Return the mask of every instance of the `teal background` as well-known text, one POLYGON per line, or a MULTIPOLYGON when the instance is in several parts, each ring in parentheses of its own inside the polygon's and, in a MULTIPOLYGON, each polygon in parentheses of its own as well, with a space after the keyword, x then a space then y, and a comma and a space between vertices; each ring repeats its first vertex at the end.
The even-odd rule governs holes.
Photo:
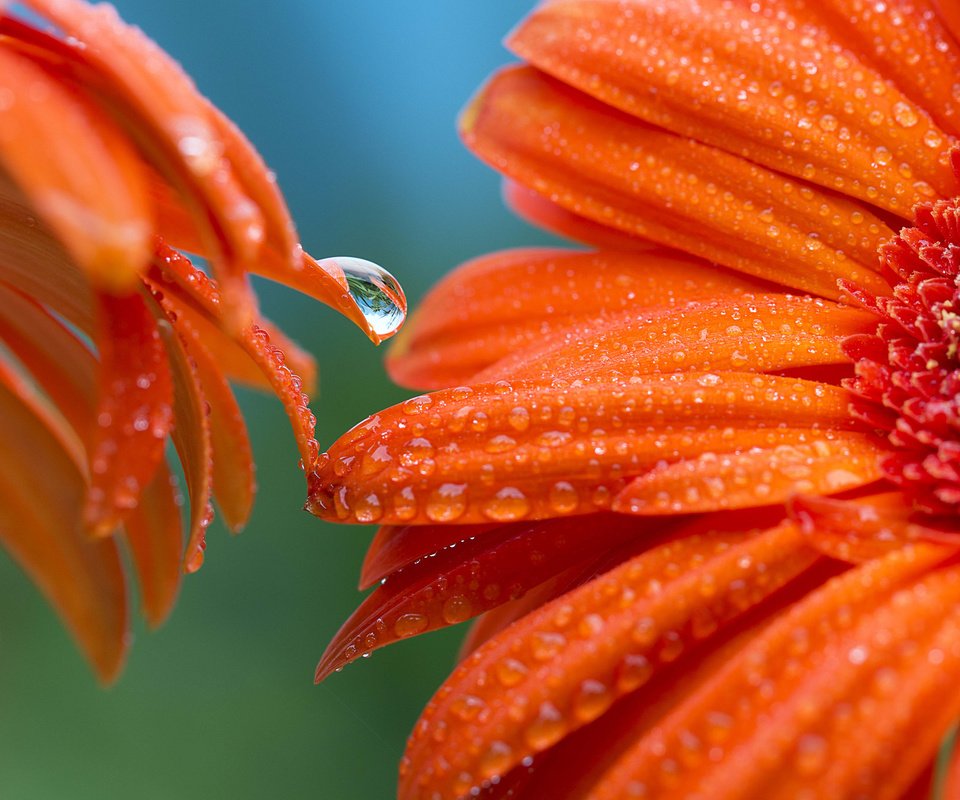
MULTIPOLYGON (((0 797, 26 800, 60 798, 385 798, 393 796, 396 761, 419 710, 451 668, 459 629, 401 643, 315 687, 311 675, 326 642, 360 599, 354 585, 372 528, 326 526, 301 511, 304 487, 292 438, 278 402, 265 396, 242 395, 258 461, 260 492, 252 523, 234 540, 218 524, 211 530, 205 568, 186 580, 178 605, 165 627, 151 634, 138 622, 129 664, 117 686, 101 690, 49 608, 12 564, 0 556, 0 797)), ((201 88, 245 130, 278 175, 306 245, 316 256, 352 254, 382 263, 399 277, 414 304, 437 278, 461 261, 491 249, 548 241, 502 208, 497 177, 467 153, 456 138, 454 116, 487 73, 510 58, 498 43, 534 0, 278 1, 119 0, 120 14, 143 28, 183 64, 201 88)), ((386 380, 379 351, 330 310, 276 287, 260 286, 264 310, 318 357, 323 389, 314 404, 323 446, 367 414, 409 395, 386 380)))

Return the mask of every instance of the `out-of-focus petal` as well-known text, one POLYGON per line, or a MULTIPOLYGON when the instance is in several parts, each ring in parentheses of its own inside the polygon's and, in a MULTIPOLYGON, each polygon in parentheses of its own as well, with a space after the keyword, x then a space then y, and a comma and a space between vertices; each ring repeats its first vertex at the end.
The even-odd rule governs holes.
POLYGON ((77 510, 82 507, 85 489, 82 462, 75 448, 63 440, 64 433, 13 374, 0 367, 0 539, 57 610, 103 682, 112 681, 119 672, 127 645, 127 612, 122 568, 116 544, 112 539, 92 539, 85 535, 77 510))
POLYGON ((86 104, 26 58, 4 47, 0 47, 0 92, 5 100, 0 107, 0 163, 29 199, 32 206, 54 232, 93 283, 111 291, 132 291, 138 274, 149 264, 151 224, 143 176, 136 154, 122 134, 92 106, 86 104))
POLYGON ((914 205, 935 195, 948 198, 957 188, 945 159, 950 139, 924 109, 943 109, 938 116, 956 132, 960 102, 953 90, 960 49, 928 13, 922 27, 913 21, 923 15, 924 0, 885 3, 875 11, 850 0, 774 2, 770 0, 746 5, 714 0, 679 0, 666 5, 652 0, 633 0, 621 5, 600 0, 553 0, 540 6, 510 38, 510 47, 525 60, 615 107, 668 130, 705 142, 733 154, 906 216, 914 205), (874 53, 874 65, 861 60, 860 52, 874 53), (906 60, 911 52, 918 54, 924 65, 906 60), (888 50, 874 46, 877 41, 886 42, 888 50), (913 100, 899 89, 912 90, 913 100))
POLYGON ((60 244, 29 208, 0 170, 0 279, 39 302, 48 306, 82 331, 92 336, 95 323, 93 294, 89 282, 60 244))
POLYGON ((97 535, 109 535, 137 504, 141 491, 150 481, 164 454, 165 439, 174 426, 173 391, 167 353, 155 320, 139 293, 122 297, 98 294, 99 319, 95 339, 98 355, 98 405, 89 443, 90 484, 84 514, 85 524, 97 535))
POLYGON ((852 425, 848 412, 849 395, 836 387, 797 379, 745 373, 691 373, 647 376, 628 381, 600 381, 556 387, 552 381, 501 382, 454 389, 417 397, 370 417, 335 442, 311 481, 310 508, 317 515, 342 521, 421 524, 436 522, 470 523, 551 517, 604 510, 629 480, 661 463, 693 457, 705 452, 744 452, 753 447, 819 442, 852 425))
POLYGON ((201 226, 203 239, 224 290, 225 317, 232 328, 251 322, 256 306, 244 275, 257 256, 266 236, 264 213, 245 192, 234 165, 225 157, 226 144, 218 116, 211 113, 209 103, 198 94, 191 80, 172 59, 137 29, 123 23, 111 5, 90 6, 77 0, 35 0, 28 5, 58 26, 64 33, 84 43, 84 48, 70 51, 66 69, 81 72, 85 82, 105 94, 122 123, 181 196, 201 226))
POLYGON ((570 567, 643 534, 643 526, 626 516, 607 514, 507 525, 424 558, 387 577, 343 625, 322 657, 315 676, 318 682, 344 665, 394 641, 462 622, 523 595, 531 589, 570 567))
POLYGON ((97 403, 97 365, 95 355, 71 330, 35 301, 0 282, 0 340, 21 362, 82 440, 87 441, 95 420, 94 410, 97 403))
POLYGON ((502 252, 469 261, 446 277, 432 290, 392 347, 387 363, 392 378, 403 385, 424 388, 442 388, 469 382, 474 375, 508 355, 538 343, 552 334, 560 338, 575 325, 578 337, 582 321, 610 318, 618 312, 653 307, 660 309, 679 308, 692 301, 762 289, 762 283, 674 251, 660 249, 642 253, 605 251, 584 253, 553 249, 524 249, 502 252))
POLYGON ((744 534, 712 532, 708 526, 628 561, 616 569, 517 621, 506 635, 490 640, 464 661, 428 705, 410 740, 401 769, 400 797, 412 799, 436 793, 458 798, 602 715, 615 700, 640 688, 650 677, 699 640, 705 639, 807 569, 817 559, 796 529, 786 525, 761 533, 744 534))
POLYGON ((960 697, 952 689, 960 675, 960 585, 956 566, 922 574, 952 551, 929 546, 910 547, 869 563, 831 581, 783 615, 647 734, 607 773, 590 795, 593 800, 610 800, 628 795, 628 786, 643 786, 651 796, 665 793, 680 796, 707 790, 712 798, 793 797, 813 784, 828 798, 898 798, 929 761, 944 730, 960 710, 960 697), (723 759, 708 759, 704 750, 720 733, 723 759), (870 735, 852 739, 869 725, 870 735), (724 719, 723 731, 717 731, 717 719, 724 719), (664 770, 664 752, 672 755, 664 770))
POLYGON ((182 575, 181 565, 183 552, 181 510, 176 486, 165 462, 161 461, 150 483, 145 486, 137 506, 126 517, 124 526, 132 557, 139 581, 143 612, 151 627, 159 626, 169 614, 176 599, 182 575))
POLYGON ((660 130, 606 106, 525 66, 501 71, 479 93, 460 121, 465 142, 482 158, 510 178, 528 186, 575 213, 637 236, 642 236, 768 280, 829 297, 838 297, 837 278, 847 278, 882 293, 890 289, 878 272, 876 249, 893 231, 865 205, 790 178, 707 145, 660 130))

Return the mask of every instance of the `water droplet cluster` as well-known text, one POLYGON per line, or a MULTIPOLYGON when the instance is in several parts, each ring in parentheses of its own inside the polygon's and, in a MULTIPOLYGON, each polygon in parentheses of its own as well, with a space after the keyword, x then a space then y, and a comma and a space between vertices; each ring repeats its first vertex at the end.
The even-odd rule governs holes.
POLYGON ((533 612, 510 629, 510 635, 494 639, 465 659, 443 689, 431 701, 410 741, 405 762, 418 764, 417 772, 401 769, 402 781, 416 797, 434 791, 459 796, 495 780, 506 771, 602 715, 616 699, 643 686, 659 670, 677 661, 695 642, 710 635, 807 567, 813 557, 797 530, 786 526, 758 535, 705 533, 690 530, 690 534, 628 561, 612 571, 533 612), (429 753, 436 729, 444 730, 444 754, 429 753))

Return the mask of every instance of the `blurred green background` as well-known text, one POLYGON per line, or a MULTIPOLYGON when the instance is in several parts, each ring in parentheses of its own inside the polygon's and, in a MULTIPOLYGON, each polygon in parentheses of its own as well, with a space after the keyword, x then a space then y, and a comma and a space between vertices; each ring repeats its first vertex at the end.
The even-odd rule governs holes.
MULTIPOLYGON (((311 674, 324 645, 361 598, 354 587, 371 528, 324 525, 301 511, 305 491, 292 438, 277 401, 248 393, 242 395, 258 461, 260 493, 252 522, 241 536, 231 540, 219 524, 211 530, 205 568, 186 580, 177 608, 163 629, 149 634, 138 621, 129 664, 117 686, 101 690, 49 608, 15 567, 0 555, 0 797, 24 800, 59 798, 387 798, 393 796, 396 763, 418 712, 451 667, 460 629, 398 644, 314 687, 311 674)), ((380 262, 401 279, 414 306, 428 286, 457 263, 491 249, 549 241, 503 209, 496 176, 464 151, 455 134, 454 117, 485 75, 510 58, 499 42, 534 0, 327 1, 118 0, 120 14, 143 28, 183 64, 202 90, 240 125, 277 173, 307 248, 317 256, 351 254, 380 262)), ((382 353, 331 311, 286 291, 260 285, 264 309, 319 359, 322 389, 314 404, 322 447, 372 411, 409 395, 389 384, 381 366, 382 353)))

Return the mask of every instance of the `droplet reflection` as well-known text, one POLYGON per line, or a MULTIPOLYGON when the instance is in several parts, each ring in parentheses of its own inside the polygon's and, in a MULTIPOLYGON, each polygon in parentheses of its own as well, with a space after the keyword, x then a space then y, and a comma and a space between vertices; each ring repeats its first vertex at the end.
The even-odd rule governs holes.
POLYGON ((406 298, 400 285, 390 273, 375 263, 362 259, 351 257, 335 257, 334 261, 343 269, 350 293, 374 334, 383 339, 393 335, 401 327, 406 315, 406 298))

